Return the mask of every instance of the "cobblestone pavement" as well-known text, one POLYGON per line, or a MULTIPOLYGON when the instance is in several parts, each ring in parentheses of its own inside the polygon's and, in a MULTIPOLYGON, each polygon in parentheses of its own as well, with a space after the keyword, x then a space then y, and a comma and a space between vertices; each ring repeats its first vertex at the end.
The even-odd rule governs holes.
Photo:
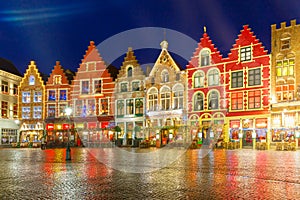
POLYGON ((215 150, 211 152, 204 158, 200 158, 198 150, 189 150, 175 162, 165 168, 149 173, 127 173, 108 168, 93 157, 87 148, 75 148, 71 150, 72 161, 65 161, 65 149, 49 149, 45 150, 35 149, 8 149, 0 149, 0 199, 300 199, 300 151, 293 152, 271 151, 259 151, 247 149, 239 150, 215 150))

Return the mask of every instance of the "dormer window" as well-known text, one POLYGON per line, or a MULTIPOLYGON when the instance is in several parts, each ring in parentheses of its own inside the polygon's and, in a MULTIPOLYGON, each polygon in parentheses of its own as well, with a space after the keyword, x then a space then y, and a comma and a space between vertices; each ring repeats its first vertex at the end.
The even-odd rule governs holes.
POLYGON ((29 85, 35 85, 35 79, 34 75, 30 75, 29 80, 29 85))
POLYGON ((164 83, 169 82, 169 74, 167 70, 164 70, 161 74, 162 82, 164 83))
POLYGON ((244 47, 240 49, 240 59, 242 62, 245 61, 250 61, 252 59, 251 56, 251 46, 247 46, 249 47, 244 47))
POLYGON ((206 66, 210 64, 210 51, 208 50, 202 50, 200 54, 200 58, 201 66, 206 66))
POLYGON ((130 65, 127 69, 127 77, 132 77, 132 66, 130 65))

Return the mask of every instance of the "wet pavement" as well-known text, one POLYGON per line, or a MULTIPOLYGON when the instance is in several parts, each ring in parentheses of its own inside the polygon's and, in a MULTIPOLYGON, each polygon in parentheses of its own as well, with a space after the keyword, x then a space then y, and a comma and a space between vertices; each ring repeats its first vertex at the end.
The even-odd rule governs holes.
POLYGON ((65 149, 20 149, 5 148, 0 150, 0 199, 300 199, 300 151, 259 151, 247 149, 237 150, 227 150, 219 149, 212 151, 205 157, 201 158, 200 151, 196 149, 186 151, 180 158, 171 164, 159 170, 147 173, 128 173, 109 168, 97 160, 88 148, 75 148, 71 150, 72 161, 65 161, 65 149))

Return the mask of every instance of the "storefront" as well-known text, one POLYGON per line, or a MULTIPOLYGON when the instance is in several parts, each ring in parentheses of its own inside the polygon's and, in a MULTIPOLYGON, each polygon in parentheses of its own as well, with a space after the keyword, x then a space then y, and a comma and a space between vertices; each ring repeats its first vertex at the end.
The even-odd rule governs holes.
POLYGON ((0 119, 0 125, 1 123, 0 132, 0 144, 9 144, 18 142, 19 126, 18 121, 7 119, 0 119))
POLYGON ((69 141, 71 146, 75 146, 77 140, 75 136, 76 134, 74 129, 74 125, 71 125, 67 123, 49 123, 47 124, 46 125, 46 131, 47 135, 46 138, 47 146, 52 147, 57 147, 66 146, 69 141))

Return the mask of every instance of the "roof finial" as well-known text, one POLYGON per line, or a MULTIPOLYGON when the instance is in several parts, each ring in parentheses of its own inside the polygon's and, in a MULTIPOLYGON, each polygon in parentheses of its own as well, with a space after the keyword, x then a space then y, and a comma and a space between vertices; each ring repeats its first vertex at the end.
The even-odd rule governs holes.
POLYGON ((206 33, 206 26, 204 26, 204 33, 206 33))

